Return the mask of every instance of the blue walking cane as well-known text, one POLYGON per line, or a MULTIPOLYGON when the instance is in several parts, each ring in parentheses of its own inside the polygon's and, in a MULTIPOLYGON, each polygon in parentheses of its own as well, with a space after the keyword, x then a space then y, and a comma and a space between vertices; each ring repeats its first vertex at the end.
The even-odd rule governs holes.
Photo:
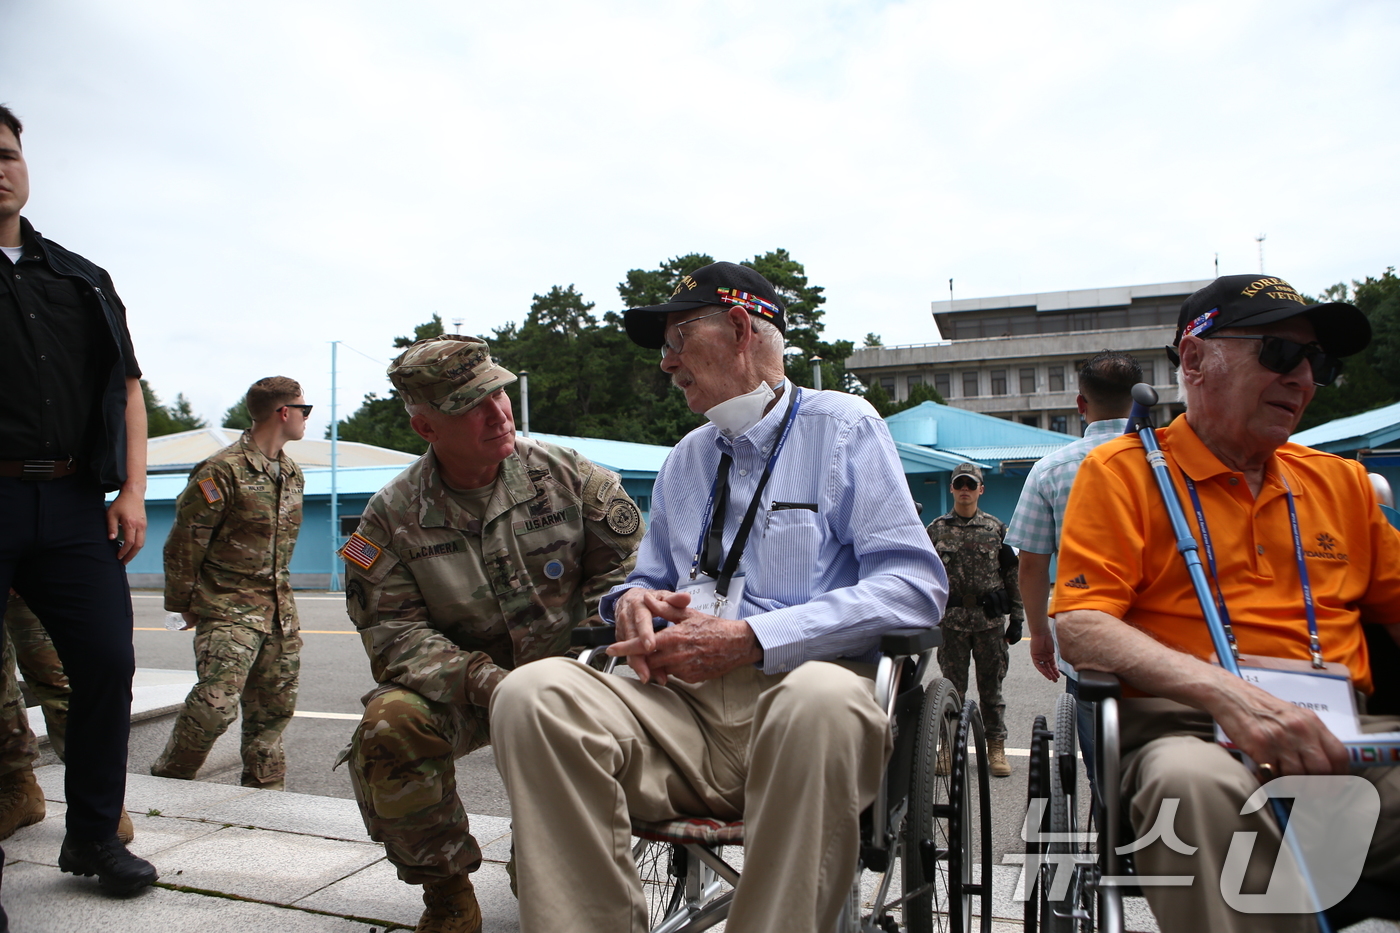
MULTIPOLYGON (((1176 540, 1176 547, 1184 560, 1219 662, 1231 675, 1241 676, 1240 670, 1207 581, 1196 541, 1190 530, 1163 453, 1160 449, 1151 423, 1150 410, 1158 401, 1157 392, 1149 384, 1139 383, 1133 387, 1132 394, 1134 402, 1125 434, 1137 434, 1142 442, 1147 460, 1165 504, 1176 540)), ((1313 904, 1319 903, 1314 884, 1296 840, 1286 833, 1287 816, 1281 800, 1271 796, 1270 806, 1288 844, 1313 904)), ((1316 914, 1320 933, 1333 933, 1333 929, 1324 912, 1316 914)))

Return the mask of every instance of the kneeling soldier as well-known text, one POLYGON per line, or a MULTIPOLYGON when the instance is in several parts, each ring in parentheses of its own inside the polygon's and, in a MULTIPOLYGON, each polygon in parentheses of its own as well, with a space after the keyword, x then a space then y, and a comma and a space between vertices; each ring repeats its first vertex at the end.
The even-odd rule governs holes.
POLYGON ((565 652, 574 626, 597 623, 598 600, 631 571, 642 535, 641 513, 622 488, 619 477, 569 449, 516 435, 507 387, 517 377, 492 362, 486 344, 478 338, 449 335, 417 341, 390 365, 389 377, 404 399, 414 430, 432 445, 423 457, 371 499, 358 529, 342 551, 347 567, 347 612, 361 633, 378 687, 365 697, 366 711, 347 751, 357 800, 371 837, 383 843, 403 882, 424 885, 425 910, 418 931, 480 931, 482 919, 468 875, 480 867, 481 854, 455 787, 454 760, 489 743, 488 708, 494 688, 507 672, 524 663, 565 652))

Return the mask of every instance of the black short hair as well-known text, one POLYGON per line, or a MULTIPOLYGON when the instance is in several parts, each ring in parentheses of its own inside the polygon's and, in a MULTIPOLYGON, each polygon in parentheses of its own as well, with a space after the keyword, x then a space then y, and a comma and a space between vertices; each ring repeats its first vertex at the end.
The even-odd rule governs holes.
POLYGON ((1080 393, 1097 406, 1121 408, 1126 412, 1132 405, 1132 387, 1142 381, 1142 370, 1138 361, 1131 355, 1123 352, 1103 350, 1088 360, 1080 367, 1078 375, 1080 393))
POLYGON ((22 133, 23 126, 21 122, 18 118, 6 105, 0 104, 0 124, 10 129, 18 141, 22 133))

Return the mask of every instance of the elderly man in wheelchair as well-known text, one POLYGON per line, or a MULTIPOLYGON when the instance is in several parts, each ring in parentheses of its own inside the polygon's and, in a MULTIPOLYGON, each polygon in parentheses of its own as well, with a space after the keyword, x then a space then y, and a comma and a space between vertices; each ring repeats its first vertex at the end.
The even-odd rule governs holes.
MULTIPOLYGON (((1127 803, 1125 832, 1100 843, 1109 853, 1099 870, 1116 877, 1118 853, 1132 851, 1138 883, 1163 931, 1327 930, 1326 910, 1360 877, 1394 906, 1400 889, 1400 769, 1360 766, 1400 759, 1400 720, 1358 716, 1354 696, 1370 694, 1374 676, 1395 677, 1395 671, 1372 671, 1361 623, 1378 623, 1400 641, 1400 539, 1382 515, 1361 465, 1287 442, 1317 387, 1334 381, 1342 357, 1362 350, 1371 339, 1367 318, 1349 304, 1310 305, 1280 278, 1227 275, 1191 296, 1183 306, 1174 344, 1187 411, 1168 426, 1101 445, 1089 455, 1075 481, 1067 509, 1052 609, 1063 654, 1081 672, 1111 672, 1122 680, 1124 698, 1099 717, 1101 728, 1121 727, 1121 765, 1103 748, 1099 821, 1115 824, 1118 792, 1127 803), (1326 845, 1302 845, 1292 827, 1281 833, 1286 808, 1264 799, 1279 777, 1296 779, 1277 792, 1327 834, 1326 845)), ((1047 930, 1090 927, 1095 903, 1061 889, 1048 897, 1062 908, 1039 914, 1047 930)), ((1073 759, 1072 719, 1062 718, 1055 745, 1073 759)), ((1116 691, 1091 675, 1089 694, 1105 699, 1116 691)), ((1122 880, 1090 874, 1080 893, 1122 880)), ((1056 792, 1072 792, 1073 780, 1050 770, 1056 792)))
MULTIPOLYGON (((634 860, 633 822, 655 825, 698 816, 717 826, 743 819, 744 869, 725 908, 730 932, 832 930, 846 906, 862 853, 862 811, 882 795, 900 689, 876 701, 875 661, 882 634, 895 629, 925 630, 892 650, 926 655, 947 594, 946 576, 915 514, 896 451, 883 422, 865 402, 848 394, 802 390, 783 378, 783 303, 769 282, 747 267, 718 262, 685 276, 670 303, 626 312, 626 328, 634 342, 662 351, 662 368, 711 422, 682 439, 655 479, 652 513, 635 572, 599 608, 617 632, 608 654, 626 658, 635 677, 615 676, 560 657, 524 666, 501 681, 491 711, 497 763, 511 800, 522 931, 647 930, 648 905, 634 860)), ((915 832, 914 847, 935 860, 944 849, 925 829, 915 832)), ((891 663, 888 672, 916 685, 915 670, 891 663)), ((701 929, 724 915, 710 912, 690 929, 701 929)), ((887 845, 887 825, 871 845, 887 845)), ((738 833, 715 829, 720 842, 738 833)))

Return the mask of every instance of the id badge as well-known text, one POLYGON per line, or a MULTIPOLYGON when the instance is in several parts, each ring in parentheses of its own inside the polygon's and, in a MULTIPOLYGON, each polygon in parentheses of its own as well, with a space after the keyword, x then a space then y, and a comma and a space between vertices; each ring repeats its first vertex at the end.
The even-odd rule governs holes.
MULTIPOLYGON (((1241 657, 1240 672, 1243 679, 1281 700, 1315 712, 1329 730, 1341 741, 1354 740, 1359 734, 1359 722, 1355 702, 1355 693, 1348 675, 1331 670, 1343 666, 1330 663, 1325 671, 1295 669, 1311 663, 1283 661, 1272 659, 1241 657)), ((1217 724, 1216 737, 1218 742, 1229 747, 1235 747, 1217 724)))
POLYGON ((727 597, 719 597, 716 590, 717 581, 702 575, 697 580, 688 582, 677 591, 691 595, 691 609, 721 618, 735 620, 739 619, 738 608, 744 591, 745 577, 738 574, 731 579, 727 597))

